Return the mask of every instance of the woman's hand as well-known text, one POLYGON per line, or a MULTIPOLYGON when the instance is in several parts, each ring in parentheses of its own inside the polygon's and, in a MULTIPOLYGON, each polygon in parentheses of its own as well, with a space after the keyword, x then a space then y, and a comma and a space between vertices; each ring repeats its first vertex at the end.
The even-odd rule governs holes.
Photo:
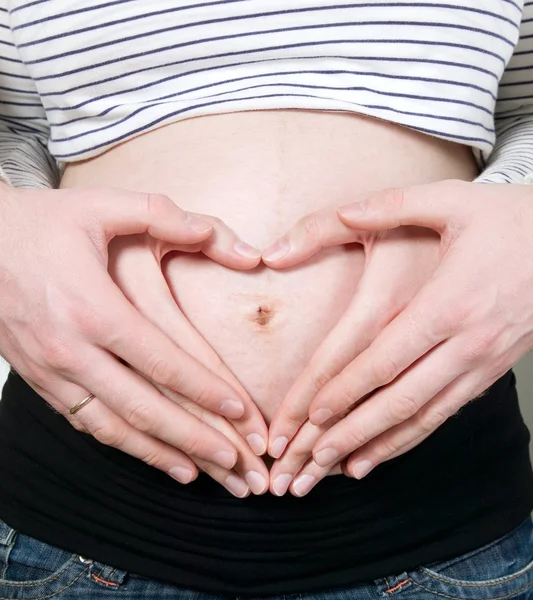
POLYGON ((351 454, 347 466, 348 472, 360 479, 381 462, 402 454, 417 445, 469 401, 479 396, 533 347, 533 190, 528 186, 504 184, 474 184, 456 180, 402 189, 384 190, 338 210, 340 218, 349 229, 373 232, 408 225, 433 228, 441 237, 439 265, 429 280, 403 310, 350 365, 319 390, 310 407, 310 420, 317 424, 330 415, 337 416, 348 410, 352 411, 320 438, 313 451, 315 461, 322 466, 351 454), (361 399, 376 390, 371 399, 358 405, 361 399))
POLYGON ((292 266, 308 258, 328 246, 355 242, 365 245, 365 270, 353 300, 344 315, 315 353, 307 367, 295 382, 275 416, 270 429, 271 454, 278 458, 285 444, 290 441, 281 458, 275 462, 271 472, 271 490, 279 495, 284 494, 290 484, 292 494, 303 496, 326 475, 331 474, 332 467, 341 461, 330 461, 324 466, 319 466, 312 458, 312 450, 319 438, 341 418, 338 414, 319 426, 308 421, 309 408, 318 391, 354 360, 407 304, 431 275, 438 262, 439 250, 439 236, 432 231, 407 226, 391 231, 364 233, 347 228, 338 218, 336 208, 329 208, 309 215, 300 221, 278 244, 277 249, 284 246, 291 249, 284 257, 270 262, 266 251, 263 258, 273 269, 292 266))
POLYGON ((243 416, 257 425, 257 433, 262 436, 265 427, 247 398, 181 349, 132 305, 113 282, 107 271, 108 243, 116 236, 147 233, 179 250, 206 250, 212 258, 235 268, 252 268, 260 258, 246 258, 227 246, 228 235, 219 246, 208 241, 214 230, 212 225, 181 210, 167 197, 109 189, 63 190, 14 190, 2 185, 0 207, 0 353, 24 379, 76 428, 89 433, 103 443, 113 446, 167 472, 182 482, 190 481, 198 473, 189 455, 231 470, 238 460, 236 448, 227 438, 164 397, 146 379, 173 390, 211 411, 232 418, 243 416), (90 392, 97 397, 73 417, 68 411, 90 392))
MULTIPOLYGON (((155 385, 163 395, 199 420, 225 435, 235 447, 238 455, 237 462, 233 470, 220 467, 214 463, 192 456, 190 457, 199 469, 207 473, 237 497, 245 497, 251 491, 259 495, 268 489, 268 471, 262 459, 257 456, 265 453, 268 434, 261 414, 242 386, 211 347, 192 325, 181 311, 167 283, 160 264, 167 253, 176 249, 173 245, 157 240, 147 234, 116 237, 109 245, 109 272, 115 282, 130 302, 140 313, 168 336, 175 344, 234 388, 241 398, 246 398, 246 412, 241 418, 231 421, 164 387, 155 385)), ((202 215, 202 219, 213 225, 214 232, 209 239, 209 246, 204 241, 203 252, 215 260, 227 252, 227 263, 231 258, 237 267, 242 267, 242 260, 233 249, 236 244, 241 244, 230 230, 217 219, 202 215)), ((260 256, 258 251, 244 248, 251 258, 260 256)))

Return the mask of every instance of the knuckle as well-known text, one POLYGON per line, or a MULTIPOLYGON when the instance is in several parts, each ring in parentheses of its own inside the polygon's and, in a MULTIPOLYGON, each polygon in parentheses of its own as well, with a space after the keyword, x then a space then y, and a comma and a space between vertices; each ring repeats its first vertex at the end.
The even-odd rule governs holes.
POLYGON ((199 436, 193 435, 189 435, 184 438, 180 445, 180 448, 185 454, 195 456, 203 456, 206 454, 204 445, 201 440, 199 436))
POLYGON ((372 381, 377 388, 394 380, 400 371, 398 366, 390 356, 386 356, 384 357, 376 358, 371 367, 371 377, 372 381))
POLYGON ((400 451, 402 446, 396 441, 391 437, 385 438, 380 442, 379 451, 378 450, 379 455, 382 460, 393 456, 400 451))
POLYGON ((348 385, 342 385, 338 390, 336 395, 337 397, 336 406, 346 408, 351 407, 359 399, 356 395, 353 389, 348 385))
POLYGON ((405 421, 417 413, 419 406, 418 400, 414 397, 404 393, 389 399, 388 404, 388 408, 389 414, 393 422, 401 422, 405 421))
POLYGON ((169 205, 172 201, 166 196, 162 194, 148 193, 142 193, 140 196, 141 207, 149 214, 153 216, 162 216, 168 213, 169 205))
POLYGON ((358 448, 364 445, 368 441, 368 437, 359 427, 351 426, 347 433, 346 437, 348 442, 349 447, 352 449, 358 448))
POLYGON ((104 328, 102 321, 96 311, 86 304, 73 306, 70 310, 70 318, 76 329, 78 331, 90 339, 97 339, 101 338, 104 328))
POLYGON ((159 356, 154 356, 146 367, 145 369, 145 373, 149 378, 158 383, 174 390, 179 390, 183 382, 183 372, 179 364, 170 365, 169 361, 159 356))
POLYGON ((154 450, 154 451, 145 452, 140 458, 143 462, 152 467, 158 468, 161 464, 161 458, 160 453, 154 450))
POLYGON ((79 368, 81 362, 70 344, 63 340, 51 338, 47 340, 46 344, 42 347, 43 358, 46 364, 55 371, 64 372, 76 372, 79 368))
POLYGON ((449 411, 442 408, 433 407, 431 410, 429 410, 422 414, 418 420, 418 424, 423 433, 431 433, 443 425, 450 415, 449 411))
POLYGON ((142 432, 146 432, 151 430, 151 423, 153 419, 153 411, 151 406, 144 404, 136 404, 128 410, 127 414, 124 418, 132 427, 142 432))
POLYGON ((289 449, 291 463, 293 466, 294 471, 294 465, 302 465, 308 459, 312 456, 312 447, 305 446, 301 444, 290 446, 289 449))
POLYGON ((462 353, 462 359, 466 362, 475 362, 490 355, 492 350, 495 348, 498 335, 494 330, 487 330, 487 331, 479 333, 470 337, 469 341, 466 343, 462 353))
POLYGON ((99 442, 107 446, 119 448, 123 445, 125 436, 125 429, 109 423, 103 422, 93 426, 89 429, 89 433, 99 442))
POLYGON ((316 370, 312 378, 312 384, 315 391, 320 391, 333 377, 332 373, 328 370, 323 367, 316 370))
POLYGON ((436 302, 432 308, 431 313, 426 316, 429 323, 435 322, 435 335, 444 334, 450 336, 457 332, 472 320, 472 316, 478 312, 478 303, 477 299, 468 294, 465 294, 454 298, 442 298, 436 302))

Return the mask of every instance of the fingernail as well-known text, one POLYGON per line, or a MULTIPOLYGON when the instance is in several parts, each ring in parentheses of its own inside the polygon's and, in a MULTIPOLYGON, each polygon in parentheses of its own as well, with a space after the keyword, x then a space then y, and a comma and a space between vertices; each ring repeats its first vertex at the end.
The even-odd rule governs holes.
POLYGON ((237 419, 241 417, 244 413, 244 406, 241 401, 230 399, 228 399, 223 401, 220 405, 220 414, 226 417, 233 419, 237 419))
POLYGON ((179 466, 175 466, 169 470, 169 475, 180 483, 185 484, 189 484, 193 477, 193 474, 191 470, 187 468, 179 466))
POLYGON ((197 233, 205 233, 213 228, 208 222, 190 214, 187 214, 185 221, 185 225, 197 233))
POLYGON ((234 248, 237 253, 247 258, 257 259, 261 256, 261 252, 255 248, 241 241, 239 241, 234 244, 234 248))
POLYGON ((266 479, 259 473, 255 471, 248 471, 244 477, 246 482, 254 494, 261 494, 266 489, 267 483, 266 479))
POLYGON ((339 456, 338 452, 332 448, 326 448, 314 454, 314 460, 319 467, 325 467, 336 460, 339 456))
POLYGON ((281 474, 277 476, 274 480, 273 485, 273 489, 276 496, 282 496, 286 493, 289 486, 292 481, 293 477, 291 474, 284 473, 286 474, 281 474))
POLYGON ((295 494, 299 497, 303 496, 309 492, 312 488, 316 482, 315 477, 306 474, 298 477, 295 481, 293 487, 295 494))
POLYGON ((284 240, 280 240, 266 250, 262 254, 262 259, 273 262, 280 259, 288 254, 291 248, 289 243, 284 240))
POLYGON ((362 460, 354 465, 352 472, 355 478, 360 479, 364 478, 374 467, 374 466, 370 461, 366 460, 362 460))
POLYGON ((310 415, 310 419, 313 424, 318 426, 323 424, 333 416, 333 412, 330 409, 322 408, 315 411, 310 415))
POLYGON ((264 439, 257 433, 253 433, 246 436, 246 440, 256 455, 261 456, 265 453, 266 449, 266 443, 264 439))
POLYGON ((212 459, 215 463, 224 468, 228 469, 232 469, 236 462, 236 456, 232 452, 226 451, 218 451, 213 455, 212 459))
POLYGON ((283 453, 288 443, 288 437, 282 436, 276 439, 271 446, 270 453, 271 457, 278 459, 283 453))
POLYGON ((233 475, 231 475, 226 478, 225 482, 226 486, 232 494, 239 498, 244 498, 248 494, 249 490, 248 486, 245 481, 238 477, 233 475))
POLYGON ((365 202, 361 201, 345 205, 337 209, 337 213, 349 220, 352 218, 356 219, 360 217, 365 211, 365 202))

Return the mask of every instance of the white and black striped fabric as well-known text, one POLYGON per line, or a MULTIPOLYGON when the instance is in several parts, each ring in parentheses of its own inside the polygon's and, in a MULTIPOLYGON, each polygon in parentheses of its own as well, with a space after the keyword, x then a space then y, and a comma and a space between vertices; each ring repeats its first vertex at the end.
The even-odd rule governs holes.
POLYGON ((13 185, 30 187, 55 186, 58 176, 57 164, 87 159, 139 134, 168 123, 200 115, 259 109, 294 108, 363 113, 472 147, 484 171, 479 181, 517 182, 533 171, 533 1, 509 0, 412 1, 284 0, 92 0, 0 0, 0 164, 13 185))

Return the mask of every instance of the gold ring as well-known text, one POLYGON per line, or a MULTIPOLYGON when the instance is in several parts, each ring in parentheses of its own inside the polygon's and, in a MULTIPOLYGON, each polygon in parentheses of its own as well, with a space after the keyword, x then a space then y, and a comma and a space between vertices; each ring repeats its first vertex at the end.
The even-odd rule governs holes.
POLYGON ((87 396, 77 404, 71 408, 69 409, 69 413, 72 415, 76 413, 89 403, 91 400, 95 398, 94 394, 91 393, 87 396))

